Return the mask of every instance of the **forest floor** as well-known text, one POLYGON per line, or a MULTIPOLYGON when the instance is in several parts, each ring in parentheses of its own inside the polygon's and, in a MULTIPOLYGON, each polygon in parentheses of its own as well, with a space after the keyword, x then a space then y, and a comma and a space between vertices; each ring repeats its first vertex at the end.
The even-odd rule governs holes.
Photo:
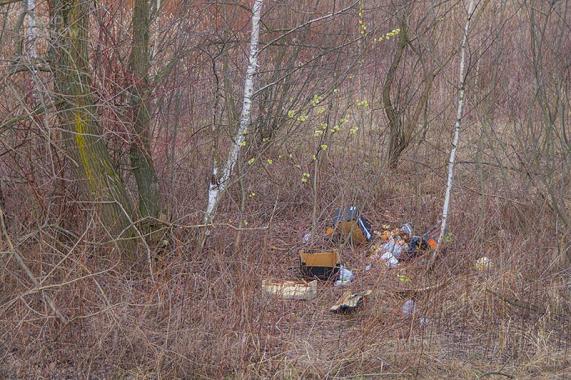
MULTIPOLYGON (((571 348, 569 267, 557 264, 558 246, 545 206, 492 197, 478 197, 466 179, 455 195, 451 231, 454 238, 431 272, 426 272, 422 257, 391 270, 379 264, 367 271, 369 245, 342 248, 342 262, 355 273, 355 281, 346 287, 336 287, 330 282, 319 282, 316 299, 305 301, 284 300, 262 294, 263 279, 300 279, 298 252, 305 232, 311 227, 311 199, 303 188, 286 194, 274 189, 248 207, 248 224, 242 232, 228 226, 236 226, 239 214, 218 214, 219 225, 212 232, 203 250, 197 250, 192 228, 183 220, 173 224, 174 242, 167 252, 147 260, 146 253, 133 271, 125 270, 117 254, 93 244, 100 232, 90 228, 79 241, 65 241, 47 226, 36 241, 30 237, 17 245, 35 273, 50 273, 46 291, 70 322, 63 324, 52 316, 37 291, 25 292, 30 286, 10 259, 2 280, 0 332, 0 378, 280 378, 370 378, 563 379, 571 377, 571 348), (328 310, 346 290, 372 290, 360 308, 351 314, 334 314, 328 310), (415 294, 416 309, 412 318, 404 318, 401 306, 410 295, 401 293, 402 289, 432 287, 436 289, 415 294), (489 257, 494 266, 484 272, 473 268, 478 257, 489 257), (410 277, 410 282, 402 283, 398 275, 410 277)), ((434 224, 438 214, 439 186, 423 182, 420 196, 410 177, 398 186, 365 189, 370 194, 362 212, 377 230, 382 224, 412 222, 420 233, 434 224)), ((324 207, 319 220, 325 222, 332 216, 335 206, 332 202, 324 207)), ((337 191, 333 185, 324 198, 337 191)))

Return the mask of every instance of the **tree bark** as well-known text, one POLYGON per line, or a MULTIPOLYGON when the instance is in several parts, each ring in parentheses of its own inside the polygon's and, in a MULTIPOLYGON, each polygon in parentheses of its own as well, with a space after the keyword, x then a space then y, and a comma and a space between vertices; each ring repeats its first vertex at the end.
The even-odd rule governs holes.
MULTIPOLYGON (((26 0, 26 11, 28 18, 28 26, 26 34, 26 46, 27 52, 31 61, 35 64, 37 59, 37 50, 36 46, 37 34, 36 24, 35 9, 36 5, 35 0, 26 0)), ((32 65, 32 70, 36 71, 35 66, 36 65, 32 65)))
POLYGON ((222 194, 227 188, 232 171, 238 159, 241 148, 245 139, 245 135, 250 122, 250 116, 252 104, 252 98, 254 87, 254 82, 253 80, 257 70, 258 46, 261 11, 263 0, 255 0, 252 12, 252 29, 251 34, 249 58, 244 85, 244 94, 239 127, 232 143, 228 157, 222 171, 220 178, 218 178, 218 168, 216 163, 213 165, 212 178, 208 191, 208 202, 203 224, 210 224, 212 220, 222 194))
POLYGON ((135 243, 133 237, 135 232, 131 222, 132 206, 121 177, 114 167, 97 120, 97 112, 92 95, 90 85, 88 44, 89 40, 89 0, 49 0, 53 37, 51 63, 55 78, 55 85, 58 96, 57 102, 60 118, 64 131, 63 135, 71 155, 76 160, 78 173, 84 181, 88 193, 92 201, 97 203, 103 224, 117 241, 120 249, 130 256, 134 253, 135 243))
POLYGON ((412 113, 405 118, 404 109, 398 109, 398 103, 396 108, 391 98, 391 93, 398 69, 401 63, 404 51, 410 42, 409 39, 407 22, 404 15, 403 18, 400 23, 400 30, 398 44, 385 79, 382 96, 384 110, 388 120, 389 128, 389 145, 387 157, 388 164, 391 169, 396 169, 398 165, 401 155, 411 142, 418 125, 418 121, 422 112, 428 103, 435 75, 430 67, 425 69, 423 84, 423 89, 412 113))
POLYGON ((399 113, 395 108, 391 99, 391 91, 396 75, 396 73, 401 61, 403 53, 408 43, 408 38, 407 33, 406 24, 403 20, 401 23, 401 29, 397 46, 383 86, 383 102, 384 110, 388 120, 389 126, 389 146, 387 160, 391 168, 396 168, 401 153, 403 149, 404 132, 401 117, 399 113))
POLYGON ((133 115, 133 122, 134 134, 130 149, 130 160, 138 188, 139 200, 139 211, 142 218, 158 218, 161 208, 159 183, 153 163, 150 147, 150 125, 151 121, 150 106, 149 71, 150 61, 149 50, 150 20, 149 15, 150 7, 149 0, 135 0, 132 18, 132 31, 133 35, 130 59, 130 69, 133 76, 133 82, 131 94, 131 104, 133 115))
POLYGON ((459 142, 459 137, 464 108, 464 103, 466 76, 466 70, 465 66, 466 60, 466 47, 468 38, 470 23, 475 11, 474 4, 474 0, 470 0, 468 8, 468 12, 461 44, 460 49, 459 76, 459 86, 457 104, 457 112, 454 127, 454 134, 448 164, 448 174, 442 213, 441 220, 441 226, 436 248, 432 256, 431 262, 431 266, 433 265, 440 249, 444 237, 446 233, 451 194, 453 184, 454 172, 454 167, 457 149, 459 142))

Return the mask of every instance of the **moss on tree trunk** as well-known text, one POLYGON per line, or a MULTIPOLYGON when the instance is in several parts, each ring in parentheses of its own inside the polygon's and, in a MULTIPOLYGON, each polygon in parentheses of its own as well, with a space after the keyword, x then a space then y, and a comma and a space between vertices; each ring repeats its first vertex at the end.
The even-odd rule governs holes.
POLYGON ((121 177, 114 167, 97 120, 97 112, 91 92, 91 82, 89 72, 89 56, 88 52, 89 32, 89 14, 91 2, 86 0, 52 0, 49 2, 52 27, 52 49, 51 63, 55 78, 55 85, 59 99, 57 103, 66 142, 71 155, 75 160, 78 175, 85 180, 85 189, 91 201, 97 204, 103 224, 117 242, 123 253, 132 258, 135 251, 135 232, 131 221, 132 206, 121 177))

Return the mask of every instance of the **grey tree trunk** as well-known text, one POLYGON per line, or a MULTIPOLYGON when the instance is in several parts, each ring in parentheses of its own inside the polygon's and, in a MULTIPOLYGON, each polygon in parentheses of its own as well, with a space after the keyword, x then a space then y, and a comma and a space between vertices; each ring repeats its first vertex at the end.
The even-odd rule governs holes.
POLYGON ((64 130, 63 136, 71 155, 77 164, 78 174, 83 180, 91 201, 97 203, 103 223, 124 253, 132 257, 135 246, 135 231, 131 221, 132 206, 121 177, 114 167, 97 120, 97 112, 91 92, 91 81, 89 73, 88 51, 89 33, 89 15, 91 0, 50 0, 50 7, 53 32, 51 65, 54 73, 60 119, 64 130))
POLYGON ((389 130, 389 143, 387 159, 390 168, 395 169, 397 168, 401 155, 410 144, 417 129, 418 121, 423 111, 428 103, 434 79, 434 73, 429 69, 424 73, 423 88, 412 113, 407 117, 404 113, 406 106, 399 105, 397 100, 396 107, 391 97, 391 92, 394 86, 398 68, 401 64, 403 54, 409 43, 408 27, 405 14, 400 23, 400 32, 396 50, 392 60, 383 85, 382 96, 384 110, 388 120, 389 130))
POLYGON ((131 104, 133 115, 133 125, 134 133, 130 149, 130 159, 138 190, 139 198, 139 211, 142 218, 158 218, 161 208, 159 183, 153 163, 150 147, 150 125, 151 121, 150 106, 149 72, 150 60, 149 44, 150 26, 150 0, 135 0, 132 18, 132 43, 130 59, 130 69, 133 76, 133 83, 131 93, 131 104))

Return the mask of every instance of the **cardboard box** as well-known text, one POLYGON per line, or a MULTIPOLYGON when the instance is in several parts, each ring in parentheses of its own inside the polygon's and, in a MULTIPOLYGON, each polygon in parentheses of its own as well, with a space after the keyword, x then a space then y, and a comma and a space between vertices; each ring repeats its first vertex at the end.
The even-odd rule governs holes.
POLYGON ((361 244, 369 241, 373 238, 371 224, 366 218, 361 215, 358 209, 354 206, 349 207, 336 210, 333 220, 333 229, 326 230, 326 235, 330 236, 333 240, 338 240, 355 244, 361 244))
POLYGON ((340 255, 337 250, 302 250, 299 252, 300 260, 300 266, 302 274, 306 277, 311 278, 317 278, 325 280, 332 278, 338 273, 341 264, 340 255))

